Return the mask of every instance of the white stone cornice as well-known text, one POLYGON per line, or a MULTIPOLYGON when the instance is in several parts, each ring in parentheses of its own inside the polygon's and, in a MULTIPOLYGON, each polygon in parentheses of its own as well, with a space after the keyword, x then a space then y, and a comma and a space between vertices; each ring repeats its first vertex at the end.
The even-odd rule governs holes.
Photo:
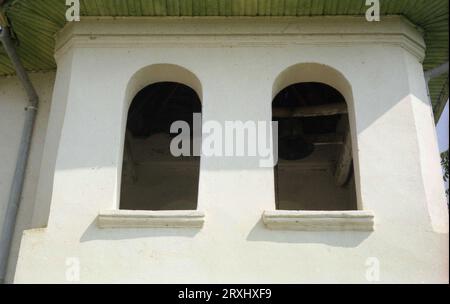
POLYGON ((341 17, 288 17, 284 18, 276 17, 267 18, 263 17, 235 17, 231 18, 215 17, 193 17, 189 18, 175 17, 156 18, 152 17, 124 17, 120 18, 100 17, 84 17, 81 22, 71 22, 57 34, 56 57, 71 47, 94 48, 138 48, 161 47, 227 47, 234 46, 261 47, 298 45, 325 46, 353 46, 358 44, 395 45, 402 47, 412 53, 422 62, 425 55, 425 45, 421 31, 402 17, 398 16, 384 17, 382 22, 367 22, 363 17, 341 17))
POLYGON ((193 210, 156 211, 136 210, 106 210, 100 212, 97 218, 97 226, 100 228, 201 228, 204 223, 205 214, 201 211, 193 210))
POLYGON ((273 211, 265 211, 263 215, 263 221, 268 229, 279 230, 317 231, 374 231, 374 214, 370 211, 293 211, 275 210, 273 211))

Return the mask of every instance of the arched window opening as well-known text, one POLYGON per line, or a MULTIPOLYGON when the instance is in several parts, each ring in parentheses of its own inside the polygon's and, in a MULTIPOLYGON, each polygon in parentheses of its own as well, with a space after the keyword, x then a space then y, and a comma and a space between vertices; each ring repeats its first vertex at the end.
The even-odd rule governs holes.
POLYGON ((160 82, 149 85, 137 93, 129 107, 126 130, 121 185, 120 209, 135 210, 197 210, 198 185, 200 157, 194 155, 193 150, 194 136, 193 113, 201 113, 201 104, 200 99, 196 92, 188 86, 175 82, 160 82), (170 127, 174 121, 184 121, 188 123, 190 128, 190 156, 172 156, 170 149, 171 140, 179 134, 170 134, 170 127))
POLYGON ((279 161, 274 171, 275 177, 276 205, 277 209, 284 210, 357 210, 355 184, 352 161, 351 139, 348 114, 346 101, 342 94, 332 87, 323 83, 313 82, 303 82, 290 85, 279 92, 275 97, 272 104, 273 112, 273 120, 278 122, 278 151, 279 161))

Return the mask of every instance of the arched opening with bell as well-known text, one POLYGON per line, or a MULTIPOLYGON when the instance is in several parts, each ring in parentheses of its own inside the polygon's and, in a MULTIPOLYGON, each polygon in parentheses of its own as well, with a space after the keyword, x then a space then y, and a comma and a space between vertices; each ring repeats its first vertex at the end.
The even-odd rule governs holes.
POLYGON ((338 90, 327 84, 319 82, 300 82, 291 84, 279 91, 275 96, 272 103, 272 112, 273 120, 278 122, 278 151, 279 161, 274 170, 276 201, 276 207, 280 210, 357 210, 357 203, 352 156, 352 148, 350 128, 347 104, 344 97, 338 90))

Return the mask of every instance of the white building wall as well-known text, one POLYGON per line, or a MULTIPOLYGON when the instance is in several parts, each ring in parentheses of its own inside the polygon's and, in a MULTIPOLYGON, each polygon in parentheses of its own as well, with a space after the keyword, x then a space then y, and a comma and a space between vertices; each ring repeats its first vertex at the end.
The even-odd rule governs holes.
POLYGON ((35 209, 50 210, 47 229, 25 231, 14 282, 66 282, 67 258, 80 260, 80 282, 145 282, 149 283, 242 282, 366 282, 367 262, 376 257, 380 264, 380 281, 385 282, 448 282, 448 221, 442 181, 438 182, 439 171, 431 172, 438 164, 436 145, 427 146, 428 141, 435 142, 432 117, 419 113, 430 110, 419 62, 423 53, 423 41, 418 33, 400 18, 389 18, 377 25, 353 18, 295 19, 259 23, 249 18, 231 23, 215 19, 200 22, 192 19, 175 23, 168 21, 86 20, 68 27, 59 37, 57 85, 55 89, 44 157, 51 164, 41 171, 41 176, 53 176, 51 200, 41 200, 35 209), (355 119, 352 124, 355 156, 358 202, 361 209, 374 211, 376 224, 374 232, 309 232, 268 230, 261 221, 262 211, 275 209, 273 172, 251 163, 219 157, 202 158, 198 206, 206 215, 204 228, 200 229, 99 229, 95 222, 99 211, 117 208, 126 113, 130 97, 125 94, 132 75, 143 68, 160 63, 176 64, 187 69, 197 76, 201 84, 204 120, 270 120, 272 95, 276 78, 287 68, 300 63, 320 63, 339 71, 351 86, 349 106, 355 119))
MULTIPOLYGON (((46 73, 31 73, 30 78, 40 97, 40 103, 33 135, 32 144, 26 174, 21 204, 19 211, 11 253, 7 281, 12 281, 14 271, 23 230, 31 228, 31 220, 33 213, 36 190, 40 169, 45 136, 47 129, 48 115, 51 103, 51 98, 55 76, 54 72, 46 73)), ((0 157, 1 161, 0 168, 0 221, 3 222, 9 197, 12 180, 14 173, 19 145, 21 137, 25 115, 24 109, 28 103, 26 94, 19 80, 15 77, 0 77, 0 157)))

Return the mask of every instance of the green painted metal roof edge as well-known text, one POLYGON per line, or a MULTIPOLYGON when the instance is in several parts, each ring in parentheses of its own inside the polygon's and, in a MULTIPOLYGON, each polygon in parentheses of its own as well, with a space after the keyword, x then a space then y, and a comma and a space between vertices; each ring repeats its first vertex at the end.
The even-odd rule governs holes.
MULTIPOLYGON (((82 16, 237 16, 331 16, 344 15, 360 16, 365 14, 366 9, 365 0, 80 0, 82 16)), ((66 9, 65 0, 6 0, 5 13, 14 31, 16 38, 18 51, 25 66, 28 71, 52 71, 57 68, 53 57, 55 40, 55 33, 65 25, 65 13, 66 9)), ((424 30, 424 36, 427 46, 426 58, 423 65, 425 70, 429 70, 443 63, 448 61, 448 26, 449 0, 380 0, 382 15, 402 15, 424 30)), ((432 80, 429 84, 435 119, 438 120, 448 98, 448 74, 432 80)), ((0 76, 12 75, 14 71, 4 51, 0 47, 0 76)))

